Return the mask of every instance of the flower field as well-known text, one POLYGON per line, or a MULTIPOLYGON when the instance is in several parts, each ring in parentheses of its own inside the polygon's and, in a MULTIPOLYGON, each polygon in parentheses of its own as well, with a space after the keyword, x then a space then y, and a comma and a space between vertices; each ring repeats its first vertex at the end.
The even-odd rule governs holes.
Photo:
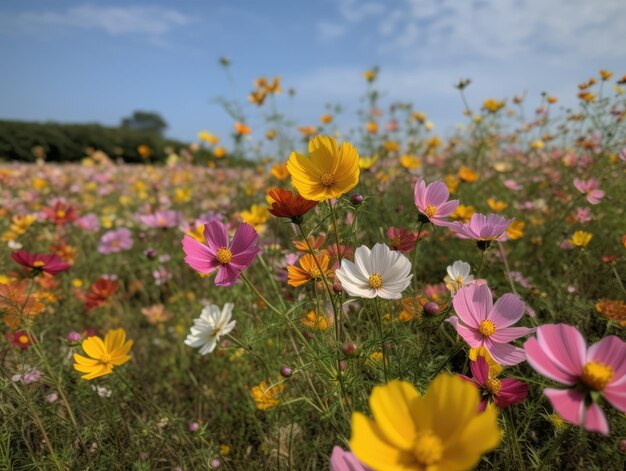
POLYGON ((282 91, 279 78, 257 80, 250 96, 256 118, 235 113, 232 141, 201 130, 196 144, 166 151, 167 163, 152 162, 150 146, 134 149, 146 162, 129 165, 90 148, 81 164, 45 163, 45 149, 37 149, 37 164, 0 162, 0 343, 0 461, 7 469, 172 470, 222 469, 381 470, 623 469, 626 453, 626 214, 626 80, 605 72, 579 85, 576 109, 566 109, 547 92, 535 100, 473 97, 469 80, 457 83, 466 121, 448 136, 437 135, 426 115, 405 102, 381 106, 375 69, 365 72, 363 106, 354 129, 341 129, 334 123, 338 110, 330 106, 317 125, 294 125, 274 108, 273 97, 282 91), (200 148, 212 154, 207 163, 193 160, 200 148), (230 165, 231 155, 251 161, 249 167, 230 165))

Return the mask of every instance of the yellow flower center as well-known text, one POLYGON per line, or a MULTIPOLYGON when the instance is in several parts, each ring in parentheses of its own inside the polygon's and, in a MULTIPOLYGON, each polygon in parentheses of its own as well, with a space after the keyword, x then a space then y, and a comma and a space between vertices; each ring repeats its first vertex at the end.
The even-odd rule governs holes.
POLYGON ((496 329, 496 327, 494 323, 490 320, 483 320, 480 325, 479 327, 479 331, 482 335, 486 337, 490 337, 495 333, 496 329))
POLYGON ((316 267, 311 267, 309 274, 310 274, 311 278, 313 278, 317 279, 322 278, 320 270, 315 266, 316 267))
POLYGON ((320 177, 320 181, 321 183, 324 187, 328 187, 332 186, 335 182, 335 177, 333 173, 329 172, 323 172, 320 177))
POLYGON ((462 276, 458 275, 455 279, 455 280, 458 284, 462 284, 463 283, 463 279, 462 276))
POLYGON ((29 343, 29 339, 28 336, 24 335, 20 335, 18 339, 18 341, 20 344, 24 344, 24 345, 29 343))
POLYGON ((33 262, 33 267, 40 268, 38 267, 42 267, 46 264, 42 261, 40 260, 36 260, 38 261, 33 262))
POLYGON ((437 207, 436 207, 433 205, 428 205, 424 211, 424 214, 429 218, 431 218, 435 216, 437 212, 437 207))
POLYGON ((110 354, 108 352, 104 352, 106 353, 103 353, 99 360, 99 362, 105 366, 109 366, 111 362, 112 359, 110 354))
POLYGON ((614 372, 611 366, 599 362, 591 361, 584 365, 583 372, 581 376, 583 383, 593 390, 598 391, 602 391, 608 384, 614 376, 614 372))
POLYGON ((383 283, 383 280, 381 275, 377 273, 374 273, 370 275, 368 282, 370 287, 374 289, 378 289, 382 287, 383 283))
POLYGON ((65 217, 66 213, 64 210, 59 210, 56 212, 56 216, 59 218, 61 218, 65 217))
POLYGON ((501 381, 496 378, 489 378, 485 383, 485 387, 490 393, 497 396, 502 386, 501 381))
POLYGON ((422 466, 431 466, 437 464, 442 458, 444 449, 443 444, 440 438, 430 431, 426 431, 418 433, 413 446, 413 455, 422 466))
POLYGON ((232 260, 233 256, 232 252, 226 247, 222 247, 217 250, 216 254, 216 258, 219 263, 223 265, 227 264, 232 260))

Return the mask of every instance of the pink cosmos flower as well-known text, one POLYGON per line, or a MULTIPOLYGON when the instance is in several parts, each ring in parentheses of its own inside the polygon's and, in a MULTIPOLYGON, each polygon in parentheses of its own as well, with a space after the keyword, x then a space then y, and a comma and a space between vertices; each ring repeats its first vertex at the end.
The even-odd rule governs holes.
POLYGON ((76 226, 86 231, 91 232, 97 232, 100 228, 100 223, 98 217, 94 213, 90 213, 81 217, 74 222, 76 226))
POLYGON ((506 219, 496 214, 491 214, 485 215, 478 213, 474 213, 471 218, 469 223, 456 222, 449 225, 450 229, 453 230, 458 238, 467 239, 472 239, 481 242, 487 243, 494 240, 502 242, 507 240, 508 236, 506 231, 514 219, 506 219))
POLYGON ((582 335, 575 327, 564 324, 548 324, 537 327, 537 336, 526 341, 524 346, 529 365, 544 376, 565 385, 570 386, 569 390, 548 388, 544 390, 555 411, 566 421, 584 428, 589 431, 596 431, 607 436, 609 432, 608 422, 604 413, 597 403, 598 396, 602 395, 609 403, 622 412, 626 412, 626 343, 616 336, 608 336, 588 348, 582 335))
POLYGON ((416 206, 420 212, 424 222, 431 222, 433 225, 445 227, 451 223, 446 221, 447 217, 458 207, 459 201, 455 200, 448 201, 449 193, 447 186, 442 181, 435 181, 426 186, 424 180, 420 178, 416 183, 414 189, 414 201, 416 206))
POLYGON ((230 244, 226 228, 222 222, 215 220, 204 225, 204 236, 206 244, 202 243, 190 236, 185 235, 182 241, 184 251, 186 255, 185 262, 195 270, 201 273, 209 273, 218 268, 218 273, 215 280, 215 286, 229 286, 235 283, 242 271, 252 264, 260 249, 257 245, 258 234, 250 224, 244 223, 239 225, 230 244))
POLYGON ((330 471, 368 471, 369 469, 360 462, 352 452, 344 450, 338 446, 334 446, 330 459, 330 471))
POLYGON ((182 215, 178 211, 172 210, 158 210, 152 214, 146 215, 140 215, 136 217, 143 223, 152 228, 168 228, 177 227, 182 221, 182 215))
POLYGON ((591 211, 589 208, 583 207, 579 207, 576 211, 576 215, 575 217, 577 221, 581 223, 585 223, 591 221, 592 219, 591 215, 591 211))
POLYGON ((391 249, 405 253, 410 252, 415 246, 417 238, 417 235, 410 231, 404 228, 397 228, 392 226, 387 229, 386 234, 390 241, 389 245, 391 249))
POLYGON ((121 228, 119 229, 105 232, 102 236, 99 243, 98 252, 102 254, 107 254, 119 252, 132 248, 133 244, 132 234, 130 230, 126 228, 121 228))
POLYGON ((525 357, 524 350, 508 343, 533 332, 534 328, 518 327, 511 327, 523 316, 525 309, 525 304, 516 294, 508 293, 501 297, 493 304, 491 292, 487 284, 482 285, 470 285, 459 289, 453 299, 453 306, 457 316, 451 316, 448 320, 455 328, 458 334, 473 348, 484 346, 498 364, 507 366, 514 365, 524 361, 525 357))
POLYGON ((598 181, 594 178, 590 178, 589 180, 584 180, 575 178, 573 183, 577 190, 586 195, 586 198, 589 203, 594 205, 599 203, 600 201, 605 195, 604 191, 600 190, 598 181))
POLYGON ((489 365, 483 356, 477 356, 475 361, 470 361, 470 367, 472 372, 473 378, 462 375, 459 376, 475 385, 481 392, 481 401, 479 405, 479 411, 484 411, 487 406, 490 396, 496 405, 501 408, 507 408, 509 405, 523 402, 527 396, 529 391, 528 383, 519 380, 514 378, 505 378, 501 380, 489 374, 489 365))
POLYGON ((30 253, 24 250, 19 250, 11 253, 11 256, 15 262, 34 271, 47 273, 53 276, 69 269, 70 265, 57 255, 53 254, 30 253))
POLYGON ((522 189, 524 188, 515 180, 511 179, 508 179, 504 181, 504 183, 505 187, 513 191, 518 191, 522 189))

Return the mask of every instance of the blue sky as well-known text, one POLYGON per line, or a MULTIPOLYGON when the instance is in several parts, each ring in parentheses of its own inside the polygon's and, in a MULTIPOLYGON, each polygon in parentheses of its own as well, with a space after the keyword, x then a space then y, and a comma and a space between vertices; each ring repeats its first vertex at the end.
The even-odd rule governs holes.
MULTIPOLYGON (((192 140, 201 128, 225 135, 232 129, 232 121, 213 101, 217 97, 237 98, 244 102, 256 76, 281 74, 284 88, 293 87, 298 91, 291 101, 281 95, 278 105, 302 125, 316 124, 327 102, 341 103, 347 111, 338 124, 354 125, 354 112, 365 87, 361 72, 375 64, 381 66, 380 88, 386 92, 384 102, 403 100, 426 112, 441 134, 462 120, 462 106, 453 85, 462 76, 474 80, 467 93, 476 105, 487 97, 504 98, 525 92, 534 99, 544 90, 556 95, 564 105, 575 103, 576 85, 604 67, 621 75, 626 73, 626 28, 622 27, 626 12, 625 0, 332 0, 298 1, 291 0, 135 1, 46 1, 24 0, 0 4, 0 55, 3 67, 0 76, 0 119, 45 120, 115 124, 136 109, 157 111, 169 122, 168 136, 192 140), (234 87, 227 79, 217 60, 223 55, 231 58, 234 87)), ((253 128, 260 126, 261 118, 252 106, 245 105, 253 128)))

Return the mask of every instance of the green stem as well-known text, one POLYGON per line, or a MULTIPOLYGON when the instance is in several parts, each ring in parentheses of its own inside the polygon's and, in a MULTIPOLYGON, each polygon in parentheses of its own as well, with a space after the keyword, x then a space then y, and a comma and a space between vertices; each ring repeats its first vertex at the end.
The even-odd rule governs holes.
POLYGON ((552 445, 549 451, 546 455, 542 460, 536 471, 542 471, 546 465, 546 464, 551 463, 552 459, 560 447, 560 446, 564 440, 566 435, 567 435, 567 431, 563 431, 558 439, 554 440, 552 445))
POLYGON ((420 240, 420 236, 424 225, 424 223, 419 221, 417 238, 415 243, 413 257, 413 262, 412 266, 413 270, 413 278, 414 296, 417 297, 417 264, 418 244, 420 240))
POLYGON ((380 311, 379 304, 379 300, 377 296, 375 299, 375 309, 378 321, 378 326, 379 332, 381 339, 381 350, 383 358, 383 368, 384 372, 385 382, 388 382, 389 380, 387 361, 386 351, 385 346, 385 340, 383 328, 383 319, 380 311))

